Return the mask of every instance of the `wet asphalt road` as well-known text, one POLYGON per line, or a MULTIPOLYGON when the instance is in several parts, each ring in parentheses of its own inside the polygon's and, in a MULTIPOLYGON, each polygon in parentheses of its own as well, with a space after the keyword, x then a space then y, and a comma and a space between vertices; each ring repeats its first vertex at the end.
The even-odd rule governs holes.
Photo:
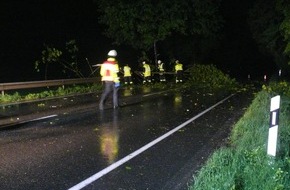
MULTIPOLYGON (((17 125, 17 128, 1 129, 0 134, 0 149, 1 153, 0 166, 0 189, 13 189, 34 190, 45 189, 49 190, 68 189, 74 186, 127 156, 187 121, 229 95, 221 93, 205 93, 197 91, 187 92, 170 91, 162 93, 154 93, 149 90, 147 95, 127 97, 125 93, 132 94, 130 90, 122 92, 121 102, 122 107, 116 110, 109 108, 102 111, 98 111, 96 102, 84 102, 84 97, 80 106, 84 109, 64 109, 50 118, 38 120, 17 125)), ((224 143, 232 126, 241 116, 253 97, 252 92, 242 92, 228 99, 216 107, 156 144, 84 187, 83 189, 119 190, 128 189, 133 190, 186 189, 193 176, 213 150, 224 143)), ((78 101, 73 101, 76 106, 78 101)))

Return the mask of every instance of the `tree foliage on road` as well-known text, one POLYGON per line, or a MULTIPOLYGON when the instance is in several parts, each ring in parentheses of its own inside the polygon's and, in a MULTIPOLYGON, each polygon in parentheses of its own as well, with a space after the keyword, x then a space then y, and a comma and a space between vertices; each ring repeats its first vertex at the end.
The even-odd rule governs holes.
POLYGON ((113 0, 109 1, 105 0, 98 0, 97 2, 100 14, 100 23, 104 24, 107 27, 105 33, 109 37, 115 40, 116 44, 127 44, 136 49, 145 51, 153 47, 154 43, 164 40, 174 34, 192 35, 215 36, 221 27, 223 22, 218 10, 219 6, 219 1, 213 2, 209 0, 194 0, 196 1, 186 0, 171 1, 165 0, 156 1, 140 0, 136 1, 120 0, 113 0))

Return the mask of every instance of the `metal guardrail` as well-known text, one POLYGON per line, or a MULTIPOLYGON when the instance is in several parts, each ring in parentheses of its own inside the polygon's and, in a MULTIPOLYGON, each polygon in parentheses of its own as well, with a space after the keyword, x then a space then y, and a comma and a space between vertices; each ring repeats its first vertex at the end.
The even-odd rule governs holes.
POLYGON ((37 88, 41 87, 60 86, 75 84, 90 83, 95 83, 100 82, 100 78, 79 78, 75 79, 66 79, 52 80, 40 81, 22 82, 3 83, 0 83, 0 89, 3 96, 7 90, 16 90, 20 89, 37 88))

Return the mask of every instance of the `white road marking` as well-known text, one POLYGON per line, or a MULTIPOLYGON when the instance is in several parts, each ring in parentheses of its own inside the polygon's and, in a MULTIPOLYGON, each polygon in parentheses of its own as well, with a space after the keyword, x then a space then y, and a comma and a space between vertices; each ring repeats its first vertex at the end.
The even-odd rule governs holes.
POLYGON ((38 118, 30 120, 27 122, 34 121, 42 120, 46 119, 58 116, 59 115, 53 114, 55 115, 51 115, 38 118))
POLYGON ((16 125, 28 123, 30 122, 42 120, 58 116, 59 115, 48 115, 50 116, 46 116, 33 119, 29 120, 25 120, 21 121, 21 118, 16 118, 17 122, 10 123, 2 125, 0 125, 0 127, 10 127, 16 125))
POLYGON ((67 190, 79 190, 94 182, 95 181, 123 164, 135 157, 166 138, 195 120, 214 108, 225 101, 235 95, 231 93, 231 95, 222 100, 205 110, 173 129, 161 136, 147 144, 123 158, 107 167, 95 174, 81 182, 70 188, 67 190))
POLYGON ((143 95, 143 97, 153 96, 153 95, 165 93, 171 90, 167 90, 165 91, 164 91, 153 93, 143 95))

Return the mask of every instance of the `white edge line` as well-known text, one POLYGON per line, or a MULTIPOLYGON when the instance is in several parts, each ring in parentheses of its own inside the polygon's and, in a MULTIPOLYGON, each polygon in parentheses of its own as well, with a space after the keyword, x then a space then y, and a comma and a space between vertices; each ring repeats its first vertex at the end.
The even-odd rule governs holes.
POLYGON ((53 115, 51 115, 38 118, 30 120, 28 122, 32 121, 36 121, 50 118, 58 116, 55 114, 53 115))
POLYGON ((36 121, 44 120, 45 119, 52 118, 57 116, 59 116, 55 114, 53 115, 45 116, 33 119, 29 120, 25 120, 17 123, 15 124, 22 124, 31 122, 36 121))
POLYGON ((164 90, 166 91, 157 92, 143 95, 143 97, 153 96, 153 95, 165 93, 171 90, 164 90))
POLYGON ((198 118, 214 108, 228 99, 235 95, 236 94, 231 94, 231 95, 225 98, 202 112, 190 119, 173 129, 161 136, 147 144, 135 151, 123 158, 114 163, 95 174, 81 182, 70 188, 67 190, 79 190, 85 187, 103 176, 135 157, 151 147, 169 136, 182 128, 198 118))
MULTIPOLYGON (((29 120, 20 121, 13 123, 4 124, 3 127, 6 127, 9 126, 7 127, 21 124, 29 123, 30 122, 42 120, 58 116, 59 115, 53 114, 55 115, 51 115, 42 117, 29 120)), ((1 124, 0 126, 1 128, 1 124)))

